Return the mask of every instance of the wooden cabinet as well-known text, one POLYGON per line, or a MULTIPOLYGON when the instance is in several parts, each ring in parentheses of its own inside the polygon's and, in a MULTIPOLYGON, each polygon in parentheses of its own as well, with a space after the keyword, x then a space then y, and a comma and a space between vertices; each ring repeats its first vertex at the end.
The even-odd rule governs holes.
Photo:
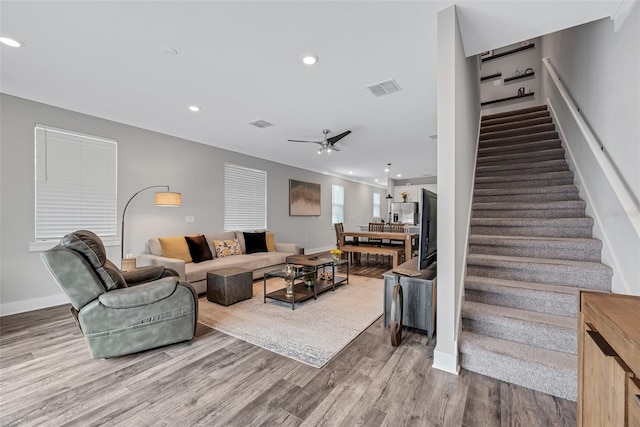
POLYGON ((581 292, 580 297, 579 333, 578 342, 578 426, 640 426, 640 297, 635 296, 589 292, 581 292))

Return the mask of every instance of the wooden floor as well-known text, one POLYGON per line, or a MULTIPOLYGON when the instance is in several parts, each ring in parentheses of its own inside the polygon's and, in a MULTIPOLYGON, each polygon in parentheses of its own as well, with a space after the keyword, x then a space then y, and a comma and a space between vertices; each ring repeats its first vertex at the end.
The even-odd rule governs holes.
MULTIPOLYGON (((0 425, 159 426, 281 426, 356 426, 461 426, 575 426, 576 404, 466 371, 457 376, 431 368, 435 340, 428 340, 424 334, 405 329, 401 346, 392 348, 388 332, 379 319, 325 366, 317 369, 260 348, 201 325, 192 341, 123 357, 104 360, 91 360, 83 339, 66 306, 62 306, 0 318, 0 425)), ((351 267, 351 273, 380 277, 389 267, 365 262, 351 267)))

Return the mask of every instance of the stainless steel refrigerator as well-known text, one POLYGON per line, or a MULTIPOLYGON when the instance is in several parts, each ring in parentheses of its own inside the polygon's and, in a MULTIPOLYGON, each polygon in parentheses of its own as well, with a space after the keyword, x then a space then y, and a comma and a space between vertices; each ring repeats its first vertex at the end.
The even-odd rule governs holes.
POLYGON ((418 202, 395 202, 391 204, 391 222, 397 223, 401 223, 411 225, 417 224, 418 220, 418 202))

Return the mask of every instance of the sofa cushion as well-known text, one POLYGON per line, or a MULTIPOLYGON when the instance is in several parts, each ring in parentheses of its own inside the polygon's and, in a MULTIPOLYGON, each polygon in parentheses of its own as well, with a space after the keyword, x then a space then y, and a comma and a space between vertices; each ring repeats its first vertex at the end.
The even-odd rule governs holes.
POLYGON ((170 258, 174 258, 183 260, 187 263, 192 261, 188 245, 184 236, 177 236, 175 237, 163 237, 159 238, 160 244, 162 248, 162 256, 170 258))
POLYGON ((193 237, 189 236, 184 236, 187 243, 191 257, 194 263, 200 263, 200 262, 213 259, 213 256, 205 237, 206 236, 201 235, 193 237))
POLYGON ((269 252, 273 252, 276 251, 275 241, 275 237, 273 232, 267 232, 265 236, 266 236, 266 240, 267 248, 269 252))
POLYGON ((242 251, 240 247, 240 243, 238 239, 234 238, 229 240, 214 240, 214 245, 216 256, 221 258, 226 256, 237 255, 241 255, 242 251))
POLYGON ((251 233, 244 232, 244 237, 246 250, 245 253, 248 254, 263 252, 268 252, 266 240, 265 232, 261 232, 251 233))
POLYGON ((148 252, 154 255, 158 256, 162 256, 162 248, 160 244, 159 238, 155 237, 154 238, 150 238, 147 242, 147 244, 148 252))
POLYGON ((217 240, 231 240, 237 237, 235 232, 223 232, 221 233, 204 233, 205 237, 208 243, 213 256, 216 257, 216 253, 214 241, 217 240))

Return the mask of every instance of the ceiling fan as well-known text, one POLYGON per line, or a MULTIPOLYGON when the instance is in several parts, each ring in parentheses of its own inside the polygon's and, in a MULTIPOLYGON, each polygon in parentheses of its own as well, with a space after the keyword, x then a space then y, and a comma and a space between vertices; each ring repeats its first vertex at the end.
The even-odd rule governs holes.
POLYGON ((320 154, 324 151, 329 154, 333 151, 340 151, 340 149, 334 145, 340 140, 352 132, 348 130, 338 135, 328 138, 327 136, 331 131, 328 129, 323 129, 322 132, 324 136, 323 140, 319 141, 301 140, 297 140, 289 139, 288 141, 292 142, 315 143, 320 145, 320 148, 318 150, 318 154, 320 154))

